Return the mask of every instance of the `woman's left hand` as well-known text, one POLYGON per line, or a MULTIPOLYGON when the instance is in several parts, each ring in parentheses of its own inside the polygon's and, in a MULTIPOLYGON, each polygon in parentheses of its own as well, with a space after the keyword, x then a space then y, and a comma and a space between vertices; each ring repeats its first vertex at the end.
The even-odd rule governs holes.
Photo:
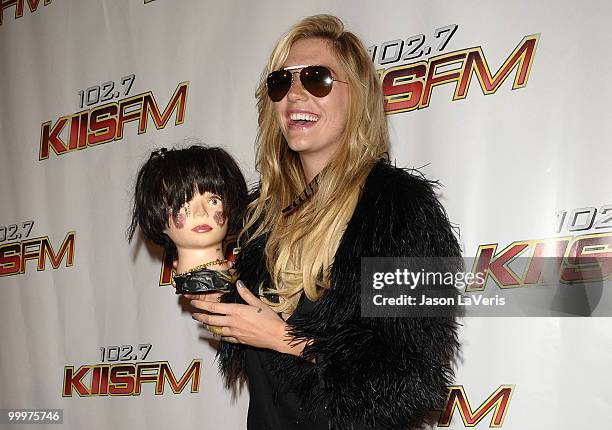
POLYGON ((261 348, 266 348, 282 352, 286 344, 285 336, 286 330, 286 322, 271 308, 254 295, 241 281, 237 281, 238 292, 247 304, 224 303, 196 300, 190 302, 195 308, 209 312, 212 314, 195 312, 192 317, 206 325, 220 327, 222 339, 229 342, 246 344, 261 348))

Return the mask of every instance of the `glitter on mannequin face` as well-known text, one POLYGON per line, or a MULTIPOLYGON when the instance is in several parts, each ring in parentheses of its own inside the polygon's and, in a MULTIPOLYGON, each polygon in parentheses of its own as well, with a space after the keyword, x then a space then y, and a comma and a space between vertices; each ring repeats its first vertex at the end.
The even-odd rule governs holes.
POLYGON ((225 224, 226 220, 226 217, 223 211, 216 211, 214 214, 213 218, 217 225, 221 227, 225 224))
POLYGON ((186 216, 183 212, 179 212, 174 216, 172 218, 173 222, 176 228, 180 229, 184 228, 186 220, 186 216))

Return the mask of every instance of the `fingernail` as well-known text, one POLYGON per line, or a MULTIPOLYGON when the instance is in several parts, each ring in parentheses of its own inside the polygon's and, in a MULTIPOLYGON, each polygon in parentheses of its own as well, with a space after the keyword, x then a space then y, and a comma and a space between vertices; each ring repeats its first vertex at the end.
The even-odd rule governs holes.
POLYGON ((195 308, 195 300, 191 300, 190 302, 191 306, 194 306, 195 308))
POLYGON ((241 288, 245 288, 245 287, 244 283, 240 280, 238 280, 236 284, 237 286, 241 288))

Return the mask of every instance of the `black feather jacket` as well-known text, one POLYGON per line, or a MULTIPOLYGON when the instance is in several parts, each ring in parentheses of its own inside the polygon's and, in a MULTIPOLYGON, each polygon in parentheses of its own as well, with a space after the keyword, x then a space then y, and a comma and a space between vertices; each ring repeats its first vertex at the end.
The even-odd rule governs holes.
MULTIPOLYGON (((447 387, 453 380, 452 363, 459 348, 456 318, 361 318, 360 313, 360 258, 389 256, 460 257, 460 248, 444 210, 434 194, 435 182, 429 181, 417 172, 393 167, 388 161, 380 160, 373 167, 363 187, 361 196, 336 252, 330 275, 331 286, 315 304, 312 313, 292 319, 290 333, 295 339, 312 339, 312 343, 305 347, 301 357, 279 353, 274 356, 272 370, 285 385, 279 389, 292 389, 298 394, 303 406, 301 418, 310 418, 322 404, 330 418, 330 429, 348 430, 362 426, 390 429, 405 429, 419 427, 428 411, 441 408, 447 396, 447 387)), ((253 290, 261 283, 269 286, 270 279, 265 264, 264 250, 265 238, 259 237, 243 248, 236 261, 236 267, 244 283, 253 290)), ((220 368, 228 387, 244 376, 244 348, 248 346, 221 341, 217 353, 220 368)), ((234 291, 223 295, 222 302, 243 302, 234 291)))

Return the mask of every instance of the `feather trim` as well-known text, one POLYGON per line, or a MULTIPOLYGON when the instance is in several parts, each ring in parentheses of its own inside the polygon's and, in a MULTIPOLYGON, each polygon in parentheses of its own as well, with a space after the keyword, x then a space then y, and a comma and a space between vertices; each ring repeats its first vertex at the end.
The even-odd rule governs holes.
MULTIPOLYGON (((373 168, 364 185, 360 199, 338 247, 330 273, 330 287, 315 304, 311 314, 292 317, 289 334, 294 341, 311 340, 300 357, 275 353, 270 369, 281 382, 277 395, 284 390, 293 390, 301 397, 303 407, 298 420, 313 419, 318 408, 323 406, 330 418, 330 429, 349 430, 364 426, 388 429, 413 428, 422 425, 429 410, 442 408, 453 377, 452 362, 459 348, 456 318, 360 318, 360 258, 381 256, 460 257, 460 249, 445 212, 434 193, 435 182, 426 180, 421 174, 393 167, 387 161, 380 161, 373 168)), ((270 281, 264 267, 263 243, 257 243, 241 257, 241 280, 251 276, 251 285, 270 281)), ((244 369, 244 353, 238 353, 241 346, 221 342, 218 352, 220 368, 226 376, 235 379, 244 369)))

